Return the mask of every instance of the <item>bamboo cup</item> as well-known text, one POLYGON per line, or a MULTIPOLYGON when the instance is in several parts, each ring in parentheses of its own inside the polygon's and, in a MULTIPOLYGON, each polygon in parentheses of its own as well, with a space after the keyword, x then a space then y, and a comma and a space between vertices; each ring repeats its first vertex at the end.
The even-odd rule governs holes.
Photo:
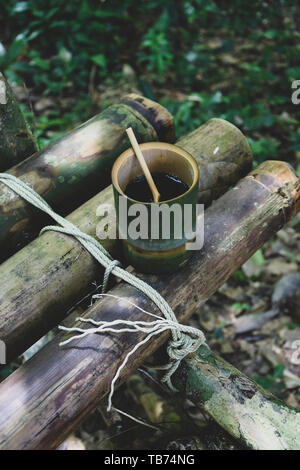
POLYGON ((148 273, 158 273, 171 272, 185 265, 194 251, 187 249, 187 243, 191 241, 190 234, 196 230, 197 205, 199 172, 197 163, 191 155, 177 146, 165 143, 154 142, 139 145, 150 172, 161 172, 171 174, 179 178, 187 184, 188 190, 184 193, 172 199, 155 203, 140 202, 126 196, 125 191, 128 183, 144 173, 131 147, 119 156, 112 169, 112 179, 119 234, 122 241, 123 250, 126 261, 140 271, 148 273), (184 214, 186 205, 190 205, 192 219, 189 224, 192 230, 187 235, 186 231, 184 214), (134 212, 140 215, 141 225, 139 234, 132 233, 131 229, 137 222, 134 212))

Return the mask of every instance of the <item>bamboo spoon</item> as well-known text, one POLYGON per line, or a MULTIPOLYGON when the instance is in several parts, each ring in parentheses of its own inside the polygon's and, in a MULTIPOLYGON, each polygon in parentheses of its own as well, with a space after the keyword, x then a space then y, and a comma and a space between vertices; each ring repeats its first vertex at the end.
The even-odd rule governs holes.
POLYGON ((131 127, 130 127, 126 129, 126 131, 137 158, 140 164, 145 176, 152 193, 153 197, 155 203, 158 203, 160 199, 160 193, 159 193, 146 162, 139 146, 133 131, 131 127))

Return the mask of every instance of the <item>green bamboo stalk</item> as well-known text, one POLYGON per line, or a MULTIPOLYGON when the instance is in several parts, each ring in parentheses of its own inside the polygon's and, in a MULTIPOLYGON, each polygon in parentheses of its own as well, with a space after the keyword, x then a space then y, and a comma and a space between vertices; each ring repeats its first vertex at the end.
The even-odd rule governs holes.
POLYGON ((4 75, 0 71, 0 172, 4 171, 23 160, 37 151, 37 148, 33 136, 29 127, 26 122, 12 91, 10 86, 4 75))
MULTIPOLYGON (((134 94, 125 97, 88 121, 59 139, 41 151, 9 170, 8 173, 18 177, 27 183, 51 205, 59 213, 64 214, 78 206, 110 184, 110 171, 116 157, 124 150, 129 147, 128 139, 125 130, 129 125, 133 128, 140 142, 163 140, 170 142, 174 140, 174 130, 173 119, 169 112, 157 103, 134 94)), ((26 244, 37 235, 45 220, 42 214, 4 185, 0 183, 0 257, 2 261, 26 244)))
POLYGON ((214 420, 234 437, 250 448, 258 450, 300 450, 300 411, 284 403, 265 390, 215 353, 210 351, 206 346, 202 346, 197 352, 184 360, 174 376, 173 382, 177 389, 193 402, 199 408, 206 411, 214 420))

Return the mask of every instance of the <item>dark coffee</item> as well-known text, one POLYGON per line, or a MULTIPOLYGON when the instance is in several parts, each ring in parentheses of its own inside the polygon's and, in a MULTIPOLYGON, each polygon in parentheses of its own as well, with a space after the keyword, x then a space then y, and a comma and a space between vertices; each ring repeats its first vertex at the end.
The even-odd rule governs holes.
MULTIPOLYGON (((167 173, 155 172, 151 174, 160 194, 160 202, 166 201, 174 198, 181 195, 186 192, 189 188, 187 184, 178 177, 167 173)), ((128 183, 124 192, 128 197, 137 201, 151 203, 149 202, 153 202, 153 196, 146 179, 144 173, 134 179, 128 183)))

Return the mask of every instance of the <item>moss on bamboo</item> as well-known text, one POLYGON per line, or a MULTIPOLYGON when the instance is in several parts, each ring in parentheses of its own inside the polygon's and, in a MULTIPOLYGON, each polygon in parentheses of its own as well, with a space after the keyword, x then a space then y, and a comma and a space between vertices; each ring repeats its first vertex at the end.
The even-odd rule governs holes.
POLYGON ((182 392, 197 406, 207 412, 214 420, 234 437, 241 441, 250 448, 264 450, 270 449, 279 450, 300 450, 300 411, 279 400, 217 355, 203 348, 183 361, 174 377, 174 384, 182 392))
POLYGON ((8 82, 2 73, 0 71, 0 172, 4 171, 36 152, 37 148, 32 134, 29 127, 26 122, 8 82))

